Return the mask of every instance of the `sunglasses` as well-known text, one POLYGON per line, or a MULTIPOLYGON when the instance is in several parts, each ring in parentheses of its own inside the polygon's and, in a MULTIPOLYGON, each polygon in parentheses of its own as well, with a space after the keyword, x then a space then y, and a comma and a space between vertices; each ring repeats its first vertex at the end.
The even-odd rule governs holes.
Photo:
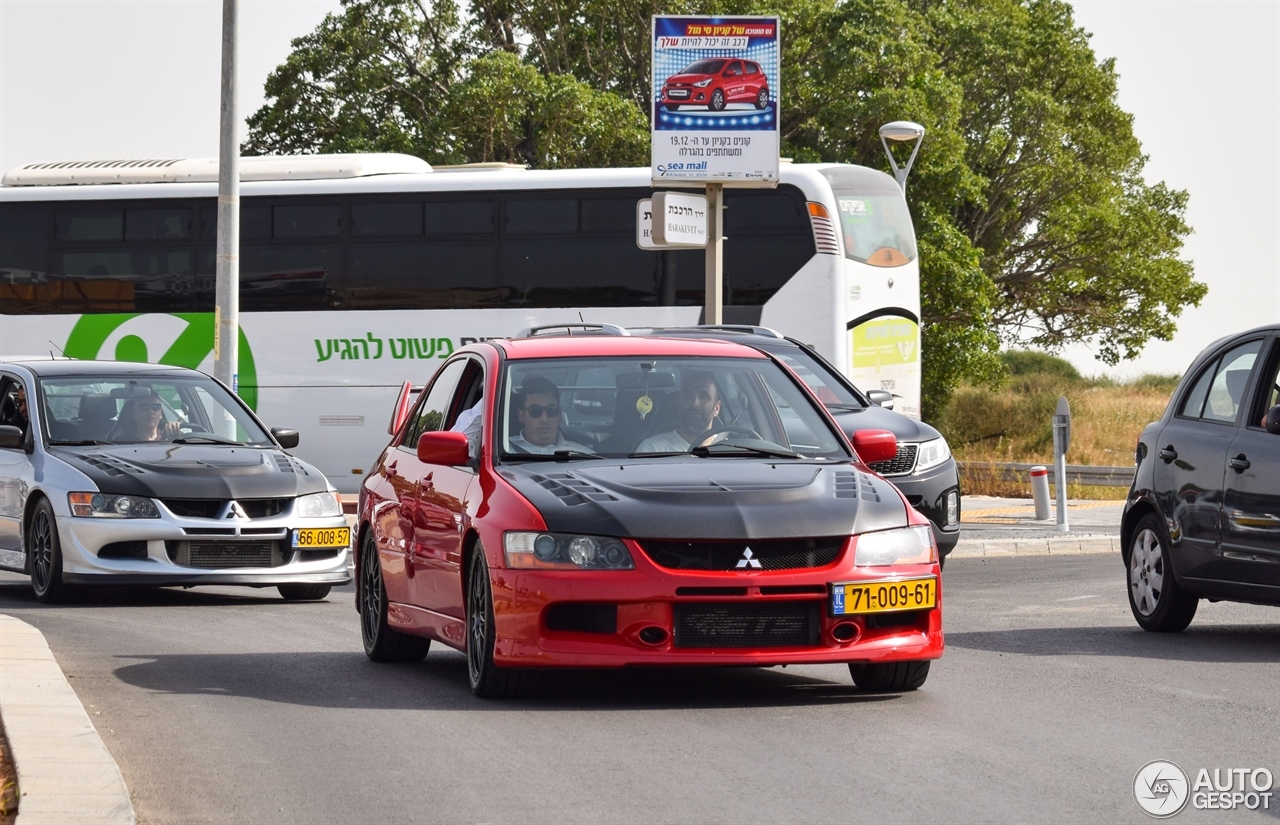
POLYGON ((137 405, 140 410, 147 411, 160 411, 163 406, 159 403, 146 403, 137 405))
POLYGON ((525 414, 533 418, 541 418, 545 411, 548 418, 558 418, 561 413, 561 409, 558 404, 543 405, 530 405, 525 408, 525 414))

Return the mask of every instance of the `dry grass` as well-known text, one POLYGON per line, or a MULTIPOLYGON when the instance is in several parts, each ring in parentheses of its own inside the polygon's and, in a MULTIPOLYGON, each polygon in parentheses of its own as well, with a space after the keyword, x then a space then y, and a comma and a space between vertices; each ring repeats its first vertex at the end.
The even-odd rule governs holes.
MULTIPOLYGON (((1060 375, 1034 374, 1016 376, 1002 388, 961 387, 936 424, 949 441, 957 461, 1038 463, 1050 466, 1053 460, 1052 418, 1059 396, 1066 396, 1072 411, 1071 443, 1066 458, 1069 464, 1100 466, 1131 466, 1138 436, 1146 425, 1160 417, 1178 380, 1176 376, 1147 376, 1124 385, 1107 380, 1074 378, 1060 375)), ((962 484, 967 494, 1030 497, 1029 482, 1006 482, 969 473, 962 484)), ((1123 499, 1127 491, 1125 487, 1090 487, 1070 483, 1067 494, 1074 498, 1123 499)))

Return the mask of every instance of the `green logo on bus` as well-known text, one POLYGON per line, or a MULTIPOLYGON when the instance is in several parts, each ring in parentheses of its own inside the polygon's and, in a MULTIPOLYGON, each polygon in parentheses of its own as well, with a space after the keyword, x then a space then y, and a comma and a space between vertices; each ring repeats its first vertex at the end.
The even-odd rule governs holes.
MULTIPOLYGON (((169 316, 185 321, 187 325, 168 349, 157 357, 150 352, 146 340, 135 334, 122 335, 115 343, 113 351, 102 351, 112 333, 141 314, 107 314, 82 316, 69 335, 64 350, 65 356, 82 359, 97 359, 160 364, 197 369, 204 360, 212 355, 214 335, 214 315, 210 313, 174 313, 169 316)), ((239 395, 253 410, 257 408, 258 390, 255 361, 242 328, 239 332, 239 395)))

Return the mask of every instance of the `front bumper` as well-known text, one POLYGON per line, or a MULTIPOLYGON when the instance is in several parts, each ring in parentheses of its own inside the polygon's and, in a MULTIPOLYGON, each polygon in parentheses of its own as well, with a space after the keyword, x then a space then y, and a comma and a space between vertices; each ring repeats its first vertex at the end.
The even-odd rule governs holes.
POLYGON ((223 520, 177 517, 162 506, 160 519, 116 519, 57 516, 57 523, 63 562, 63 580, 72 585, 202 585, 217 584, 267 586, 283 584, 346 584, 352 580, 348 567, 351 546, 313 550, 296 550, 291 547, 292 528, 346 528, 345 517, 300 519, 288 514, 249 520, 223 520), (251 548, 258 550, 261 561, 244 565, 239 550, 251 548), (221 565, 201 551, 210 547, 225 553, 230 562, 221 565), (190 559, 200 554, 199 567, 190 559))
POLYGON ((636 571, 539 571, 490 569, 496 624, 495 662, 503 666, 552 667, 617 667, 639 665, 756 665, 840 663, 877 663, 940 658, 943 652, 941 581, 937 564, 907 565, 890 568, 856 568, 839 560, 827 568, 746 573, 668 570, 654 567, 645 559, 636 558, 636 571), (806 605, 817 615, 816 641, 804 644, 744 647, 740 638, 724 646, 678 646, 676 614, 688 607, 769 605, 806 605), (901 613, 880 613, 867 616, 833 616, 830 609, 832 583, 905 579, 936 576, 939 588, 935 608, 901 613), (580 612, 588 618, 617 615, 612 628, 607 620, 592 628, 552 627, 551 617, 565 605, 585 605, 580 612))
POLYGON ((961 500, 957 465, 952 458, 941 464, 924 472, 884 477, 897 487, 913 508, 929 519, 933 527, 940 554, 946 556, 956 546, 960 536, 961 500), (947 496, 952 493, 956 496, 955 521, 947 521, 947 496))

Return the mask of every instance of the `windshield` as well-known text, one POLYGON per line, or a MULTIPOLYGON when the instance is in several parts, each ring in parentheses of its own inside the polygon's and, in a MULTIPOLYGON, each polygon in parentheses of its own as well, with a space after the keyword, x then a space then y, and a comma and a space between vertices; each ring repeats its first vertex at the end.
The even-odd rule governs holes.
POLYGON ((194 373, 178 377, 165 376, 153 378, 124 375, 61 376, 44 378, 39 383, 46 432, 50 444, 172 442, 271 445, 272 439, 225 389, 207 376, 194 373))
POLYGON ((689 65, 682 70, 679 74, 714 74, 718 73, 727 61, 723 60, 702 60, 689 65))
POLYGON ((787 459, 845 460, 849 455, 839 437, 827 426, 825 417, 787 373, 775 363, 765 359, 628 357, 514 361, 505 366, 495 431, 502 434, 500 448, 506 460, 527 460, 631 456, 640 458, 686 453, 707 457, 765 456, 787 459))
POLYGON ((829 406, 838 406, 862 408, 869 405, 857 395, 827 366, 799 347, 794 348, 770 347, 769 351, 789 366, 805 383, 820 401, 829 406))
POLYGON ((912 223, 905 201, 900 193, 884 195, 871 195, 837 191, 835 194, 844 242, 845 256, 849 259, 878 266, 899 266, 915 259, 917 253, 912 223))

